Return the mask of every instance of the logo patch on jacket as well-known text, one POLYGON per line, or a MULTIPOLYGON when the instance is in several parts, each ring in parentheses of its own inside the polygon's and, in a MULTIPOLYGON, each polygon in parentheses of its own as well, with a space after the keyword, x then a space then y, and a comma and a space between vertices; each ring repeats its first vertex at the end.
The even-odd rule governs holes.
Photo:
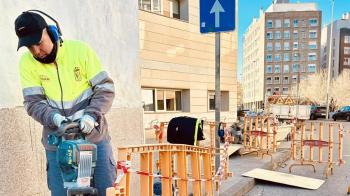
POLYGON ((79 67, 75 67, 74 72, 74 76, 76 81, 81 81, 82 77, 81 79, 81 72, 79 67))
POLYGON ((50 81, 50 78, 48 76, 44 75, 39 75, 40 79, 42 82, 46 82, 50 81))

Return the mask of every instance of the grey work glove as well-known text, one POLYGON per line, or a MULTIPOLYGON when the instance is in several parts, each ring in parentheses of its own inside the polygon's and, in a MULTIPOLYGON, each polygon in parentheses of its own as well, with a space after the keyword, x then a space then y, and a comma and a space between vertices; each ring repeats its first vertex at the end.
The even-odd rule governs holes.
POLYGON ((93 117, 87 114, 85 114, 80 120, 80 128, 82 132, 86 134, 90 134, 91 132, 95 127, 96 126, 98 126, 98 124, 93 117))
POLYGON ((63 116, 58 113, 56 113, 55 115, 54 113, 53 120, 54 124, 58 127, 59 127, 61 126, 63 122, 67 121, 67 118, 63 116))

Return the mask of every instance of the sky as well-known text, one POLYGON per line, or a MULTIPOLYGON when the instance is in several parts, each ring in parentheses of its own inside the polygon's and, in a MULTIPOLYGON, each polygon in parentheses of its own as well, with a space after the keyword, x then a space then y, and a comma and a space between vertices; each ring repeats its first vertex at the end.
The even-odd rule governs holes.
MULTIPOLYGON (((272 0, 238 0, 238 53, 237 76, 239 80, 242 75, 243 50, 243 35, 246 30, 249 26, 252 21, 253 17, 258 17, 260 8, 263 8, 264 12, 271 4, 272 0)), ((312 2, 317 4, 318 9, 322 11, 322 26, 330 23, 331 19, 331 12, 332 0, 290 0, 291 3, 300 2, 312 2)), ((342 14, 346 12, 350 12, 350 0, 335 0, 334 9, 334 20, 341 19, 342 14)))

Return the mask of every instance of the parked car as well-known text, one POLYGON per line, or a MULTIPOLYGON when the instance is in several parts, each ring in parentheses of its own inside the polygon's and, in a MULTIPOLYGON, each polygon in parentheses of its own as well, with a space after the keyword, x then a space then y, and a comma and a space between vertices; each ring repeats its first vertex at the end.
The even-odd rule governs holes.
POLYGON ((327 110, 326 108, 328 107, 322 106, 317 106, 313 105, 312 107, 311 105, 310 120, 317 120, 319 118, 325 118, 326 116, 327 110))
POLYGON ((334 113, 332 117, 334 121, 339 120, 345 120, 350 121, 350 106, 345 106, 343 107, 339 110, 335 112, 337 113, 334 113))

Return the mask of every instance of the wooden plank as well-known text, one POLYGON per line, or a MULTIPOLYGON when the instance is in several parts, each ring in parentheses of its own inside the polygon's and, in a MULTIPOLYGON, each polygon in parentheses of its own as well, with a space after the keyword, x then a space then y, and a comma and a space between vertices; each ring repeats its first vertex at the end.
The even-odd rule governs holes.
POLYGON ((257 168, 242 174, 242 176, 250 177, 262 180, 278 183, 297 187, 314 190, 318 189, 325 181, 323 180, 311 178, 300 176, 284 173, 273 171, 257 168))
MULTIPOLYGON (((244 147, 243 146, 242 144, 230 144, 228 147, 228 156, 232 155, 234 153, 240 149, 244 147)), ((220 144, 220 148, 223 149, 224 149, 224 144, 220 144)))

